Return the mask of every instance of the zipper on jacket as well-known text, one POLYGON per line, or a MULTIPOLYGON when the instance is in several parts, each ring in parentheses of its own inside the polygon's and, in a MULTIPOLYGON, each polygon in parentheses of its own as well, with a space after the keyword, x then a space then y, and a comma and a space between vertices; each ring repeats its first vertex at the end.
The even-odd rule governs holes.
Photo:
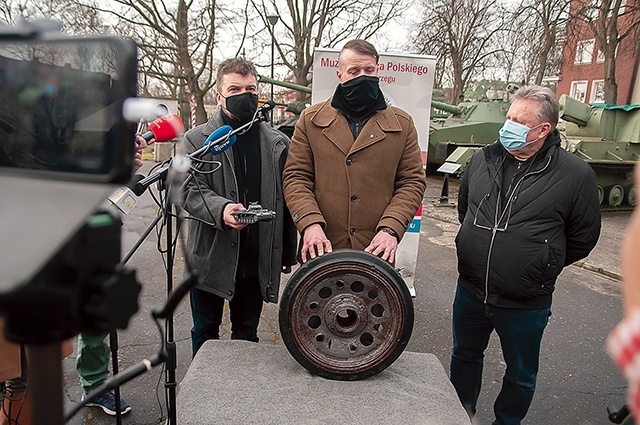
POLYGON ((497 231, 496 227, 495 226, 492 230, 492 235, 488 253, 487 257, 487 261, 485 281, 485 297, 484 302, 486 305, 488 301, 489 283, 489 279, 490 261, 492 249, 497 231))
MULTIPOLYGON (((508 200, 507 206, 498 219, 498 212, 500 193, 498 193, 496 204, 496 211, 493 228, 491 229, 492 233, 490 244, 487 256, 487 261, 485 279, 485 294, 484 303, 488 303, 489 282, 490 261, 492 250, 499 224, 505 213, 511 209, 515 194, 519 185, 529 176, 543 172, 549 165, 551 160, 551 156, 548 156, 547 162, 541 169, 528 173, 521 177, 514 187, 514 188, 508 200)), ((504 229, 506 232, 510 217, 510 213, 508 213, 504 229)))

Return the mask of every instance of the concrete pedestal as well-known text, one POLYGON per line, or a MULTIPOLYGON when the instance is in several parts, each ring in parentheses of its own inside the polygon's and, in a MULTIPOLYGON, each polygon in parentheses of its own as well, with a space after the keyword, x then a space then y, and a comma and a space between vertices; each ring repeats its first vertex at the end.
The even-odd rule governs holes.
POLYGON ((361 381, 334 381, 312 375, 295 361, 283 345, 258 344, 244 341, 207 341, 199 351, 178 388, 177 403, 177 423, 182 424, 215 424, 308 425, 319 424, 379 425, 395 424, 446 425, 471 424, 439 360, 432 354, 405 352, 388 368, 376 375, 361 381))

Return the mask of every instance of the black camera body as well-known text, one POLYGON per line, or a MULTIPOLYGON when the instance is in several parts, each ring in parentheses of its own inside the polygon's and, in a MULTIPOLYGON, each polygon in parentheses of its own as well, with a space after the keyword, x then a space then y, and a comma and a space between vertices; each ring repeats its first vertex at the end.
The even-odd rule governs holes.
POLYGON ((137 47, 132 40, 113 37, 72 37, 44 26, 26 23, 18 27, 0 26, 0 198, 0 253, 0 314, 6 318, 6 336, 13 341, 29 344, 47 344, 67 338, 83 330, 105 330, 124 327, 137 308, 137 295, 140 289, 133 273, 120 267, 120 218, 98 209, 116 186, 126 183, 132 177, 135 148, 133 143, 137 119, 125 119, 125 103, 137 95, 137 47), (114 302, 114 291, 121 291, 118 302, 114 302))

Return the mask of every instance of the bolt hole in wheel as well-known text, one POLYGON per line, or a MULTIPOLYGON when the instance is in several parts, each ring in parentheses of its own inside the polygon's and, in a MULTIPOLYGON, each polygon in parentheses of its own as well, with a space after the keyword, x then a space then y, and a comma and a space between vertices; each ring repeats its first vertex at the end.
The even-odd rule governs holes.
POLYGON ((339 312, 336 316, 336 321, 338 325, 344 329, 348 329, 353 327, 357 323, 358 317, 357 319, 357 314, 354 310, 348 309, 344 309, 339 312))
POLYGON ((402 278, 391 265, 377 257, 362 251, 344 249, 318 257, 302 265, 291 277, 285 289, 280 303, 279 320, 281 334, 286 347, 296 361, 312 373, 329 379, 344 380, 358 380, 377 374, 393 363, 406 347, 412 333, 414 314, 411 296, 402 278))

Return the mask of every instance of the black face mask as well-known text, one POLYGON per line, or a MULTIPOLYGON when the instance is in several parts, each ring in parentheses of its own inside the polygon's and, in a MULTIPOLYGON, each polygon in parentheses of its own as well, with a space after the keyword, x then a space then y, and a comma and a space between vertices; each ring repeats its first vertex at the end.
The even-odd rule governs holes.
POLYGON ((356 117, 360 117, 368 115, 377 110, 386 108, 386 102, 379 86, 379 78, 375 76, 365 75, 364 74, 359 76, 338 85, 331 105, 346 112, 351 116, 356 117))
POLYGON ((242 123, 248 123, 256 113, 258 105, 258 98, 257 94, 248 91, 239 94, 226 97, 226 110, 238 119, 242 123))

